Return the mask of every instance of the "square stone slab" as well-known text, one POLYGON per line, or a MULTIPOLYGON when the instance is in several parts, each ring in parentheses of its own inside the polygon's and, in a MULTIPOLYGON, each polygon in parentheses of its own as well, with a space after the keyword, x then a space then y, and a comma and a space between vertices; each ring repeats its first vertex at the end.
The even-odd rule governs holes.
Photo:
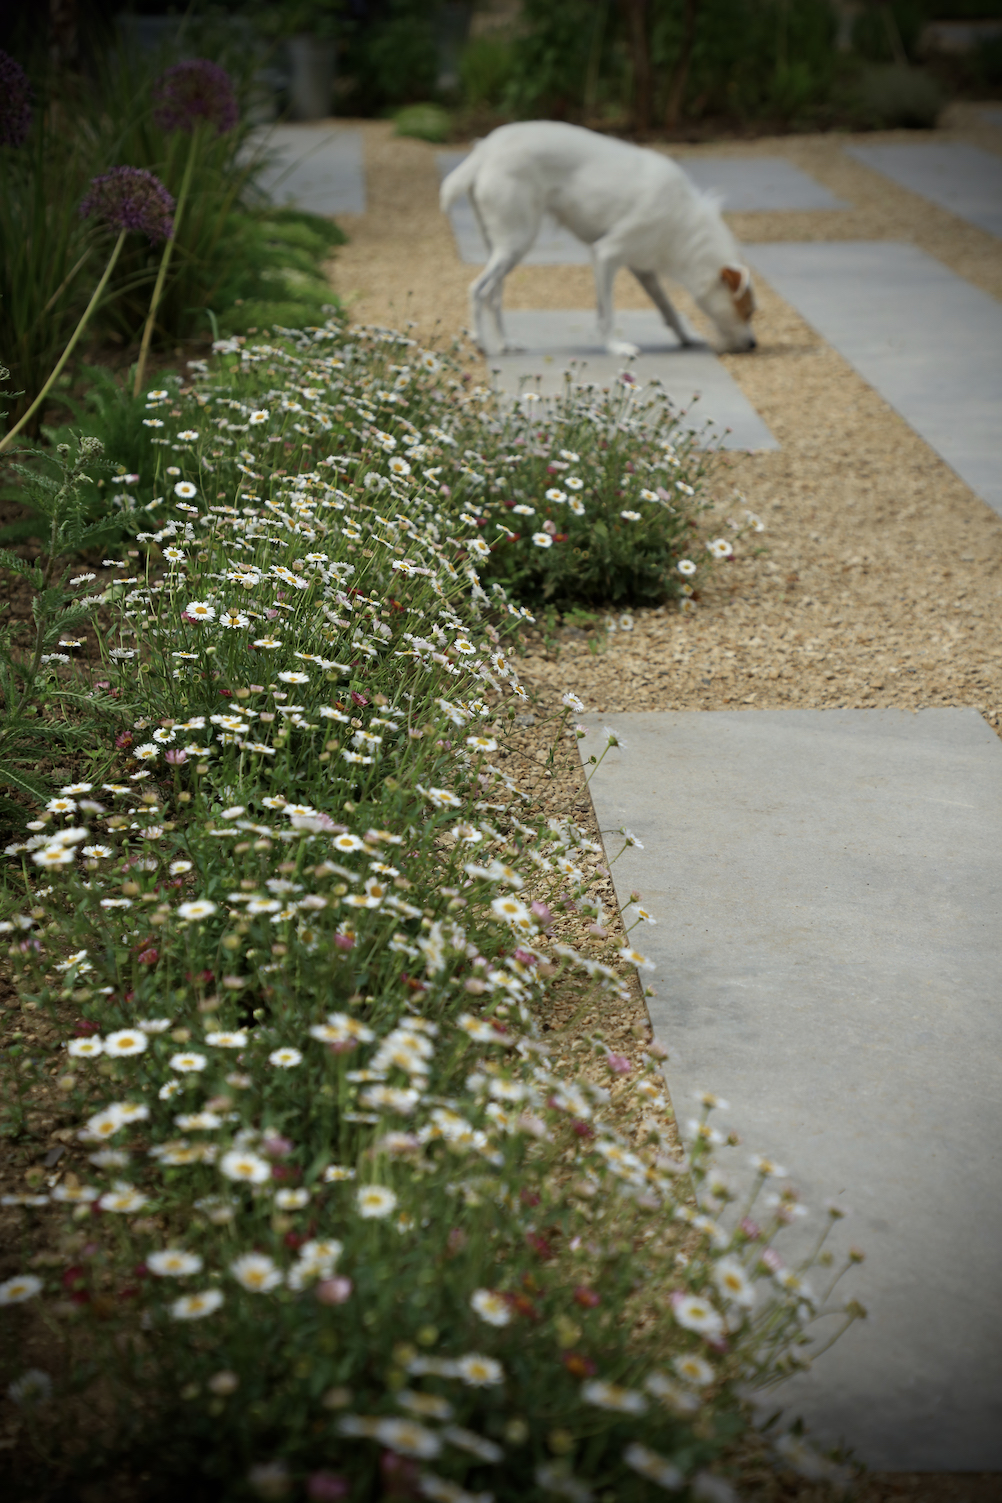
POLYGON ((594 311, 516 310, 504 314, 508 338, 524 347, 524 353, 487 356, 498 388, 514 397, 526 389, 549 397, 564 391, 564 372, 572 368, 575 380, 608 388, 618 382, 625 370, 629 370, 642 388, 656 375, 679 408, 686 412, 686 426, 699 433, 706 446, 721 439, 723 448, 742 450, 777 449, 778 444, 723 365, 708 348, 682 349, 655 311, 623 310, 616 316, 616 334, 640 346, 642 354, 631 361, 607 355, 599 340, 594 311))
MULTIPOLYGON (((868 1260, 843 1283, 870 1311, 809 1373, 774 1392, 791 1414, 802 1413, 822 1440, 844 1439, 871 1468, 893 1471, 1002 1471, 1002 1134, 999 1121, 1002 1096, 1002 746, 975 710, 650 712, 587 718, 582 759, 606 745, 601 726, 612 726, 624 744, 609 751, 589 786, 610 859, 622 846, 617 827, 630 827, 646 849, 628 848, 611 868, 621 906, 635 888, 658 923, 633 930, 632 942, 658 964, 650 1010, 657 1035, 671 1051, 666 1074, 680 1124, 695 1114, 692 1093, 709 1088, 724 1096, 744 1145, 721 1151, 721 1164, 748 1177, 751 1152, 772 1153, 790 1172, 812 1214, 791 1240, 795 1254, 820 1234, 829 1197, 854 1209, 834 1245, 862 1244, 868 1260)), ((822 1269, 810 1281, 823 1290, 822 1269)))
POLYGON ((1002 158, 981 148, 964 143, 923 143, 912 144, 864 145, 847 147, 847 152, 857 160, 915 193, 923 196, 950 212, 997 236, 1002 236, 1002 158))
POLYGON ((890 242, 762 243, 747 248, 751 264, 870 383, 981 498, 1002 515, 1002 305, 913 245, 890 242))
POLYGON ((267 197, 278 207, 292 207, 323 216, 333 216, 341 213, 360 214, 365 212, 365 191, 363 139, 360 131, 313 124, 283 124, 253 132, 251 139, 252 148, 268 153, 269 163, 257 180, 267 197))
POLYGON ((700 190, 716 192, 722 197, 724 210, 730 212, 841 210, 849 206, 807 174, 782 157, 683 157, 675 159, 700 190))
MULTIPOLYGON (((782 158, 712 159, 689 158, 678 162, 698 188, 720 192, 726 210, 839 209, 847 206, 807 175, 782 158)), ((543 219, 539 236, 522 264, 591 264, 590 249, 548 214, 543 219)), ((486 246, 468 196, 464 194, 449 213, 460 257, 466 264, 485 265, 487 258, 486 246)), ((435 155, 441 180, 468 155, 462 151, 444 151, 435 155)))

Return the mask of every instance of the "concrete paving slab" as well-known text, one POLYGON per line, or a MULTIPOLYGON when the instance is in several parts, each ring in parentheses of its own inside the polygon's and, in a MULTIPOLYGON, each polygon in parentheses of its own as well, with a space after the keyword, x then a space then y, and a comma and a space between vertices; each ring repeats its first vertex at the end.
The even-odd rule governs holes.
POLYGON ((675 159, 698 188, 720 194, 726 212, 842 210, 849 206, 846 202, 836 197, 814 179, 782 157, 729 158, 725 157, 684 157, 675 159))
POLYGON ((750 263, 899 413, 981 498, 1002 515, 1002 305, 914 246, 891 242, 762 243, 747 248, 750 263))
MULTIPOLYGON (((591 261, 590 249, 556 221, 549 213, 543 219, 537 239, 521 264, 551 265, 589 265, 591 261)), ((449 216, 461 260, 466 264, 483 266, 489 258, 486 245, 468 195, 464 194, 454 205, 449 216)), ((463 151, 444 151, 435 154, 440 181, 469 154, 463 151)))
MULTIPOLYGON (((844 1438, 871 1467, 890 1471, 1002 1471, 1002 1298, 998 1250, 1002 1236, 1002 997, 998 983, 1002 930, 1002 746, 975 710, 641 713, 587 718, 582 758, 606 744, 600 728, 611 725, 624 744, 609 752, 590 784, 602 831, 628 826, 646 849, 628 849, 611 868, 621 905, 635 888, 659 924, 635 930, 632 939, 659 966, 650 1016, 669 1051, 668 1082, 680 1122, 690 1117, 692 1092, 709 1087, 725 1097, 745 1146, 729 1152, 740 1166, 755 1150, 772 1154, 788 1168, 814 1214, 797 1230, 801 1248, 818 1236, 829 1196, 854 1208, 845 1237, 868 1251, 850 1286, 870 1312, 811 1372, 775 1393, 829 1442, 844 1438)), ((607 832, 610 859, 623 842, 607 832)))
MULTIPOLYGON (((724 207, 731 211, 840 209, 848 206, 784 158, 713 159, 691 159, 679 163, 698 187, 719 192, 725 200, 724 207)), ((535 244, 524 259, 526 264, 590 264, 590 249, 549 215, 545 216, 535 244)), ((472 265, 486 264, 487 249, 468 195, 463 195, 449 214, 461 260, 472 265)), ((468 154, 462 151, 443 151, 435 156, 441 180, 468 154)))
POLYGON ((313 124, 285 124, 254 131, 250 143, 252 150, 265 150, 270 161, 257 180, 265 194, 276 206, 296 208, 323 216, 333 216, 341 213, 360 214, 365 212, 365 189, 363 139, 360 131, 313 124))
POLYGON ((566 369, 574 369, 574 380, 609 388, 628 368, 643 388, 656 377, 678 407, 687 413, 686 426, 699 433, 707 446, 721 439, 723 448, 742 450, 776 449, 780 446, 723 365, 708 348, 682 350, 655 311, 623 310, 616 316, 616 334, 640 346, 642 354, 630 362, 607 355, 599 340, 594 311, 516 310, 504 314, 508 338, 524 347, 524 353, 488 356, 498 389, 514 396, 527 388, 548 397, 564 391, 566 369))
POLYGON ((845 148, 851 156, 909 190, 925 197, 950 212, 997 236, 1002 236, 1002 157, 970 144, 954 142, 849 146, 845 148))

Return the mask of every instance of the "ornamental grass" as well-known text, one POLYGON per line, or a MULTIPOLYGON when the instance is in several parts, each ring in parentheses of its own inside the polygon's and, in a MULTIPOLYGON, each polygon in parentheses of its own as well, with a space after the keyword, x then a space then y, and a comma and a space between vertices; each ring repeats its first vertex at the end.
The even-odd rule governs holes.
MULTIPOLYGON (((628 391, 527 414, 467 388, 446 359, 395 333, 330 325, 253 344, 224 340, 188 384, 148 392, 156 495, 121 477, 117 515, 133 519, 143 556, 102 560, 75 575, 101 651, 101 675, 84 688, 97 752, 82 775, 43 801, 7 850, 4 929, 25 1015, 51 1018, 60 1039, 51 1070, 24 1052, 7 1056, 8 1134, 27 1130, 40 1093, 59 1091, 69 1149, 57 1172, 3 1198, 23 1224, 0 1286, 5 1386, 22 1422, 25 1495, 71 1496, 91 1481, 135 1497, 498 1500, 735 1499, 741 1483, 738 1453, 755 1433, 752 1393, 780 1381, 862 1312, 836 1290, 854 1255, 833 1264, 825 1240, 839 1213, 822 1213, 812 1258, 785 1259, 782 1234, 801 1209, 781 1167, 760 1157, 744 1191, 714 1161, 736 1137, 715 1123, 727 1104, 702 1095, 680 1142, 661 1074, 665 1049, 651 1041, 630 1060, 589 1033, 576 1074, 560 1065, 544 1025, 559 995, 623 1006, 649 965, 640 946, 570 937, 569 919, 603 919, 590 888, 600 848, 571 818, 545 817, 505 749, 521 698, 517 633, 530 612, 491 573, 515 485, 544 508, 546 480, 597 510, 618 489, 672 518, 672 537, 700 557, 685 458, 672 447, 666 501, 649 480, 672 435, 635 426, 628 391), (47 1366, 27 1366, 18 1352, 42 1347, 47 1366)), ((774 1435, 774 1459, 843 1485, 848 1475, 792 1434, 774 1435)), ((87 675, 47 654, 47 706, 87 675)), ((682 577, 671 546, 659 560, 666 595, 682 577)), ((551 739, 575 738, 569 691, 551 739)))

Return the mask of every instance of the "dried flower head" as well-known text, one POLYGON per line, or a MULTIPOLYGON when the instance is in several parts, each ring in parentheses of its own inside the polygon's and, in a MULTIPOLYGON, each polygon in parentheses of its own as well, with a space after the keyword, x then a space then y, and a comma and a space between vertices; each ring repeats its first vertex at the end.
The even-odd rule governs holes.
POLYGON ((230 76, 222 66, 205 59, 195 59, 179 63, 167 69, 154 84, 154 120, 158 127, 166 132, 181 131, 191 133, 200 123, 205 122, 215 126, 217 135, 225 134, 237 124, 239 112, 230 76))
POLYGON ((24 69, 7 53, 0 48, 0 146, 20 147, 24 142, 31 122, 31 87, 24 69))
POLYGON ((92 179, 90 191, 81 204, 80 212, 83 217, 97 216, 113 228, 120 231, 133 230, 146 234, 152 245, 172 237, 174 201, 158 178, 145 169, 121 166, 92 179))

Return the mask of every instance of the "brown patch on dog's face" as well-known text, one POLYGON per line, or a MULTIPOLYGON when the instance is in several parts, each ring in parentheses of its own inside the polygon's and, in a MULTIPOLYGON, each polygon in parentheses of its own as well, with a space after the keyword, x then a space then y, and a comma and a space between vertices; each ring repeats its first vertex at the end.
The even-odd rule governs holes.
POLYGON ((720 277, 730 291, 735 310, 745 323, 749 322, 754 314, 756 306, 749 273, 746 267, 726 266, 721 270, 720 277))
POLYGON ((750 321, 755 311, 755 302, 753 293, 750 284, 740 297, 734 299, 736 309, 740 315, 746 322, 750 321))

